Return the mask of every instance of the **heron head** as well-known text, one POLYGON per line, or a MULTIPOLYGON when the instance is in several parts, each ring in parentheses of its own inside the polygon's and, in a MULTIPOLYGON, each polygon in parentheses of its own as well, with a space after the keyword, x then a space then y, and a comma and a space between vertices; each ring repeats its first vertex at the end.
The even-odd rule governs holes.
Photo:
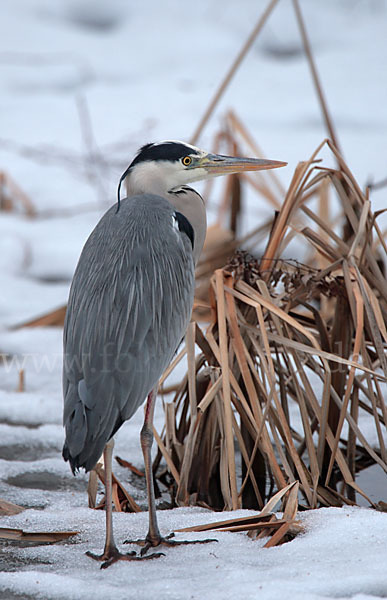
POLYGON ((159 193, 176 190, 182 185, 217 176, 238 173, 246 171, 254 171, 271 169, 286 166, 286 162, 265 159, 237 157, 208 153, 192 145, 179 141, 168 140, 155 143, 151 143, 142 147, 120 179, 119 190, 123 180, 129 177, 128 184, 129 189, 135 193, 144 192, 159 193))

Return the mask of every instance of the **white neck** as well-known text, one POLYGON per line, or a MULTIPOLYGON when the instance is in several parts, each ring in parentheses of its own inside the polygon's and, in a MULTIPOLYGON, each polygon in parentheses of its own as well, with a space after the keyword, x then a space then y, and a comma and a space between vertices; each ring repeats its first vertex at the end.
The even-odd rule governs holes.
POLYGON ((160 166, 151 162, 145 162, 137 165, 129 171, 128 175, 125 180, 126 188, 128 197, 139 194, 143 194, 147 193, 161 196, 167 199, 175 209, 186 217, 193 227, 195 236, 194 249, 194 260, 196 265, 203 247, 206 233, 206 211, 203 199, 198 193, 189 188, 182 193, 175 194, 172 190, 176 191, 187 182, 184 181, 177 182, 177 171, 174 165, 168 165, 164 164, 160 166))
POLYGON ((168 200, 176 210, 185 216, 191 224, 193 228, 195 237, 193 255, 194 253, 194 261, 196 266, 199 259, 205 240, 207 227, 206 210, 203 198, 194 189, 188 188, 182 193, 177 194, 172 192, 168 194, 168 200))

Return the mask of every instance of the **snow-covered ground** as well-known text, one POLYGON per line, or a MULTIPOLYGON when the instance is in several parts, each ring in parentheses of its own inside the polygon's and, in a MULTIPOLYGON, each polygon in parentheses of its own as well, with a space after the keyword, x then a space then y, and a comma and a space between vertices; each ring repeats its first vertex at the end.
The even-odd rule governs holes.
MULTIPOLYGON (((0 3, 0 171, 10 176, 29 196, 39 215, 31 220, 18 213, 0 213, 0 352, 8 353, 12 360, 0 368, 0 497, 31 508, 19 515, 0 519, 0 527, 19 527, 28 530, 79 530, 77 538, 56 545, 32 547, 0 546, 0 598, 156 598, 163 599, 213 598, 306 599, 387 597, 387 515, 365 508, 326 509, 300 514, 306 533, 279 548, 263 549, 261 542, 251 541, 245 534, 217 533, 218 544, 172 548, 160 560, 115 565, 103 572, 84 553, 103 549, 104 514, 87 508, 86 477, 73 478, 60 454, 63 438, 61 422, 61 330, 53 328, 11 330, 12 326, 65 304, 71 277, 84 241, 106 207, 114 202, 117 179, 140 144, 159 139, 189 139, 214 91, 265 6, 267 1, 245 0, 238 2, 198 0, 194 3, 114 0, 15 0, 0 3), (25 373, 25 392, 17 392, 21 367, 25 373)), ((386 178, 387 100, 387 0, 356 1, 350 0, 303 0, 301 4, 324 88, 344 155, 360 184, 386 178)), ((307 158, 326 135, 289 0, 281 0, 245 60, 198 143, 208 150, 223 113, 233 106, 270 158, 289 161, 289 167, 277 173, 286 187, 299 160, 307 158)), ((115 452, 141 467, 142 461, 138 438, 142 410, 118 432, 115 452)), ((158 512, 162 531, 223 518, 199 508, 158 512)), ((147 514, 114 514, 117 542, 145 534, 147 514)), ((267 206, 259 205, 255 196, 249 200, 249 229, 269 214, 267 206)), ((120 467, 114 469, 142 507, 146 496, 120 467)), ((385 208, 385 189, 372 194, 373 211, 385 208)), ((155 422, 162 421, 160 407, 155 422)))
MULTIPOLYGON (((29 511, 6 521, 27 528, 38 520, 41 528, 71 529, 82 531, 76 544, 69 543, 52 546, 19 549, 11 548, 7 554, 14 567, 13 572, 0 573, 0 589, 6 599, 18 598, 29 599, 34 597, 79 600, 102 600, 115 597, 143 600, 158 598, 165 600, 222 600, 226 599, 267 600, 320 600, 324 598, 367 600, 374 598, 386 597, 387 575, 385 567, 387 526, 386 515, 365 509, 323 509, 301 515, 307 533, 278 548, 262 549, 263 542, 252 541, 244 534, 216 533, 217 543, 167 549, 165 557, 141 563, 119 563, 102 572, 97 564, 84 555, 85 550, 102 551, 101 541, 104 517, 103 513, 85 508, 82 494, 71 494, 71 501, 62 493, 55 508, 48 508, 43 511, 29 511)), ((160 511, 160 525, 163 532, 189 524, 196 524, 224 518, 224 514, 209 515, 207 511, 195 508, 160 511)), ((136 515, 119 513, 114 515, 117 541, 121 544, 129 535, 136 537, 143 535, 146 528, 147 513, 141 513, 136 515)), ((199 539, 199 534, 180 534, 177 539, 199 539)), ((248 511, 238 511, 235 516, 249 514, 248 511)))

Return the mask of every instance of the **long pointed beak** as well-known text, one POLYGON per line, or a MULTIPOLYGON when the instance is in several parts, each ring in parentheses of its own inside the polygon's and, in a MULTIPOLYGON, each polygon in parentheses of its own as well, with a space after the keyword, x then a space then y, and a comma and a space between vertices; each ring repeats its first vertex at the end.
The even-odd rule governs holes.
POLYGON ((208 154, 200 160, 199 166, 207 171, 208 175, 213 175, 230 174, 250 171, 267 170, 287 166, 286 162, 264 159, 237 157, 233 157, 215 154, 208 154))

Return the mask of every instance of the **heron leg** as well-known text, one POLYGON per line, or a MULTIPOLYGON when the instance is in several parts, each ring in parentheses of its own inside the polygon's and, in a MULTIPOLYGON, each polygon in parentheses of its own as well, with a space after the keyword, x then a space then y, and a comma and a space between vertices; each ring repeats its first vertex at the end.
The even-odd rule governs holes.
POLYGON ((153 442, 153 420, 157 389, 153 389, 148 396, 146 407, 144 422, 140 436, 141 444, 144 460, 148 501, 149 517, 149 529, 146 538, 146 542, 150 542, 150 546, 158 546, 162 538, 158 527, 156 509, 154 487, 152 465, 151 454, 151 450, 153 442))
MULTIPOLYGON (((106 568, 115 562, 119 560, 131 561, 142 560, 142 558, 137 556, 135 552, 131 552, 123 554, 119 552, 114 540, 113 530, 112 507, 112 456, 114 444, 114 440, 112 438, 106 445, 104 451, 105 485, 105 502, 106 524, 106 534, 104 551, 100 556, 89 551, 85 554, 95 560, 102 562, 101 568, 106 568)), ((162 554, 153 554, 146 558, 151 559, 160 556, 162 554)))
POLYGON ((153 419, 157 390, 157 386, 148 396, 145 413, 145 417, 140 436, 144 460, 147 490, 149 514, 149 529, 145 540, 125 540, 125 544, 135 543, 143 546, 140 553, 142 558, 149 549, 160 545, 169 546, 173 546, 193 544, 202 544, 210 542, 217 541, 216 539, 211 539, 188 541, 181 541, 173 540, 174 532, 165 537, 161 536, 158 526, 155 500, 153 476, 151 456, 151 449, 153 441, 153 419))

